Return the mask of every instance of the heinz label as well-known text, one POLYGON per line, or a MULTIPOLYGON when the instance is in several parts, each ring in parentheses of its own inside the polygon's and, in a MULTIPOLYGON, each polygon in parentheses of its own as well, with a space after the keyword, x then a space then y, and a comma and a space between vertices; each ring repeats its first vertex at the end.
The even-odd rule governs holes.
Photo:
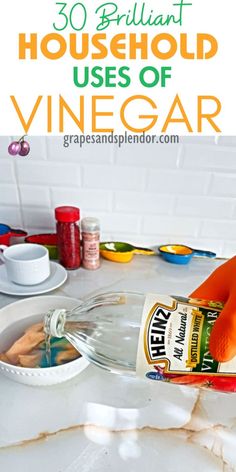
POLYGON ((168 374, 184 374, 225 375, 235 375, 236 369, 236 359, 231 360, 230 362, 220 363, 214 360, 209 351, 209 340, 212 328, 223 307, 220 302, 215 302, 160 295, 148 294, 145 301, 142 318, 138 349, 136 369, 139 376, 157 380, 165 380, 165 375, 168 379, 168 374))

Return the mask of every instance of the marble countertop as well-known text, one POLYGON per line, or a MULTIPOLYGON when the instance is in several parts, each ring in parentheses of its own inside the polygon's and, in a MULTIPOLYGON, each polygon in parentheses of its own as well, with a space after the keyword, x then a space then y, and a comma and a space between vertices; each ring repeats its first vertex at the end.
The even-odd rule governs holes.
MULTIPOLYGON (((53 472, 119 472, 148 470, 150 472, 182 472, 203 470, 209 472, 236 472, 236 394, 223 394, 153 382, 126 378, 110 374, 91 365, 69 382, 50 387, 32 387, 19 384, 0 375, 0 472, 27 472, 31 471, 38 472, 48 471, 53 472)), ((82 298, 92 295, 101 290, 134 290, 186 295, 192 291, 221 261, 196 258, 187 266, 177 266, 166 263, 158 257, 136 256, 130 264, 117 264, 102 260, 102 267, 97 271, 87 271, 83 269, 71 272, 65 285, 51 294, 82 298)), ((0 308, 18 299, 0 294, 0 308)))

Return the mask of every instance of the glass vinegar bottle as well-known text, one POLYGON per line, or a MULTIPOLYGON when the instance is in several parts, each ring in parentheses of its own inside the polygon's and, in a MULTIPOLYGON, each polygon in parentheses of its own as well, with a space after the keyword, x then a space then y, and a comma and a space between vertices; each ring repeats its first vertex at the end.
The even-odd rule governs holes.
POLYGON ((52 310, 46 314, 44 327, 47 335, 58 337, 64 337, 87 359, 98 366, 115 373, 140 377, 152 380, 159 380, 177 384, 185 384, 189 386, 211 388, 220 391, 236 392, 236 358, 226 362, 219 362, 211 356, 209 345, 211 331, 223 307, 222 302, 191 299, 175 296, 126 292, 111 292, 95 296, 81 303, 72 312, 61 309, 52 310))
POLYGON ((65 310, 52 310, 45 316, 45 332, 49 335, 57 337, 64 337, 83 355, 91 362, 110 371, 125 374, 135 374, 137 347, 145 295, 138 293, 112 292, 93 297, 82 303, 73 310, 69 312, 65 310))

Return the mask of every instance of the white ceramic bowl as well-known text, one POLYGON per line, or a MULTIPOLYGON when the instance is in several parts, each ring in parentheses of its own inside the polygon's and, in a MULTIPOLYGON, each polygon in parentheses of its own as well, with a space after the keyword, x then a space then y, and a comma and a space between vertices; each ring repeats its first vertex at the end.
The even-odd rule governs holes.
MULTIPOLYGON (((42 314, 53 308, 61 308, 72 309, 78 305, 78 300, 61 296, 39 296, 18 301, 6 306, 0 310, 0 340, 1 352, 7 349, 23 332, 25 328, 42 320, 42 314)), ((29 385, 41 386, 51 385, 63 382, 75 376, 85 369, 89 363, 85 358, 81 357, 64 365, 47 368, 25 368, 10 365, 0 360, 0 372, 11 379, 18 382, 29 385)))

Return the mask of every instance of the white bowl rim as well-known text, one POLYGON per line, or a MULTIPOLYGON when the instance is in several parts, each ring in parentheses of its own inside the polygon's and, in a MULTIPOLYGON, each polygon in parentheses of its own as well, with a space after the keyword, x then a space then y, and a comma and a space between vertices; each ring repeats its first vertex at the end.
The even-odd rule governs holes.
MULTIPOLYGON (((0 367, 1 365, 8 370, 17 370, 23 374, 27 375, 27 373, 35 376, 41 376, 43 372, 47 375, 47 373, 56 374, 55 370, 68 370, 72 366, 76 366, 74 365, 83 359, 89 366, 89 362, 80 353, 80 357, 65 364, 51 367, 47 367, 43 368, 42 367, 36 368, 29 368, 18 366, 13 365, 0 360, 0 367)), ((47 295, 41 296, 30 297, 26 299, 22 299, 4 306, 0 308, 0 315, 1 311, 9 306, 22 304, 29 301, 48 298, 52 299, 55 298, 69 299, 73 301, 80 302, 81 300, 61 295, 56 296, 54 295, 47 295)))

